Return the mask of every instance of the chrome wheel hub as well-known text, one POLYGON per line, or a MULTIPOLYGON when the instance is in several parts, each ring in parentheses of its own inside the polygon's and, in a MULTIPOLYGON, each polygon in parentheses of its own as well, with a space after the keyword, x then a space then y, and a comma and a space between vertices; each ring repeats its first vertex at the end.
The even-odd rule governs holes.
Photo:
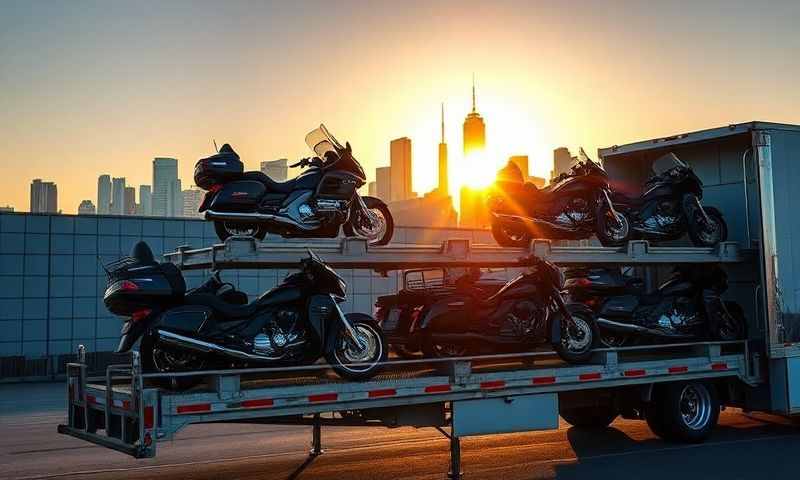
POLYGON ((709 392, 705 388, 692 385, 687 385, 682 391, 680 397, 680 410, 682 419, 688 428, 695 430, 700 430, 706 426, 711 416, 711 400, 709 392))

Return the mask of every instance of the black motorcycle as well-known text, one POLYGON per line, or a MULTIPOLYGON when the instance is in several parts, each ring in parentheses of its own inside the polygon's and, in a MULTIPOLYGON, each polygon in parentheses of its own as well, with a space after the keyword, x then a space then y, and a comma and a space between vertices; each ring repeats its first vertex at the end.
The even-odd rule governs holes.
POLYGON ((437 300, 420 311, 418 333, 423 352, 428 357, 448 357, 497 353, 528 352, 537 344, 551 343, 562 358, 570 363, 581 363, 589 359, 595 338, 595 330, 592 311, 583 304, 565 304, 560 293, 565 280, 562 272, 552 263, 537 259, 531 269, 507 283, 496 293, 487 298, 479 287, 471 291, 458 291, 437 300))
POLYGON ((627 219, 616 210, 610 195, 609 177, 601 165, 591 160, 581 149, 579 157, 568 173, 564 173, 552 181, 547 187, 539 189, 531 183, 525 183, 521 171, 512 161, 498 173, 497 179, 488 199, 488 204, 491 214, 492 234, 500 246, 522 247, 528 246, 532 238, 545 238, 557 240, 570 240, 585 239, 595 234, 604 246, 617 246, 626 242, 630 232, 627 219))
POLYGON ((290 167, 311 167, 295 178, 284 182, 276 182, 260 171, 245 172, 240 158, 228 144, 223 145, 218 153, 197 162, 194 175, 195 184, 207 192, 198 211, 205 212, 205 219, 214 221, 217 236, 223 241, 231 235, 245 235, 263 239, 268 232, 288 237, 309 238, 333 238, 339 235, 341 227, 347 237, 357 236, 365 238, 373 245, 385 245, 391 240, 394 227, 393 218, 386 204, 378 198, 360 196, 357 190, 367 182, 364 170, 352 154, 350 143, 342 147, 322 124, 306 136, 306 143, 318 156, 303 159, 290 167))
POLYGON ((679 239, 687 230, 693 245, 701 247, 712 247, 727 239, 727 226, 721 212, 716 208, 702 205, 703 183, 690 166, 683 162, 672 152, 656 160, 652 166, 652 175, 646 182, 643 195, 633 198, 617 193, 612 197, 620 212, 628 218, 632 232, 631 237, 655 241, 679 239))
POLYGON ((722 301, 721 296, 727 289, 727 276, 721 267, 704 265, 683 265, 675 268, 671 276, 652 294, 646 293, 643 279, 623 275, 619 268, 594 267, 567 269, 565 287, 571 302, 579 302, 592 309, 602 342, 611 347, 617 347, 639 343, 705 340, 735 340, 745 338, 745 320, 742 308, 736 302, 722 301))
MULTIPOLYGON (((173 372, 196 371, 208 368, 239 368, 307 364, 323 357, 340 376, 351 379, 371 378, 387 358, 387 345, 381 328, 369 315, 357 313, 345 315, 337 304, 345 299, 346 285, 340 276, 309 250, 309 258, 302 261, 299 272, 289 275, 282 283, 249 303, 243 304, 241 294, 235 294, 214 276, 209 282, 188 294, 181 272, 171 263, 156 263, 147 245, 141 242, 135 247, 133 254, 107 266, 108 286, 104 296, 105 306, 113 313, 127 318, 122 330, 117 353, 128 352, 141 337, 140 351, 145 372, 173 372)), ((172 377, 167 387, 186 388, 200 381, 199 377, 172 377)))

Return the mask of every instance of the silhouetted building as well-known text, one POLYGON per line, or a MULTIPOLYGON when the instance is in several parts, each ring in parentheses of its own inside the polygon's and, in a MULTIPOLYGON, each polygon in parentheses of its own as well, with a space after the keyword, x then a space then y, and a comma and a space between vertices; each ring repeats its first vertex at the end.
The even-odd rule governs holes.
POLYGON ((390 203, 388 205, 396 225, 403 226, 436 227, 457 227, 457 214, 452 205, 451 197, 439 194, 438 190, 434 190, 424 196, 390 203))
POLYGON ((97 214, 109 214, 110 212, 112 185, 110 175, 105 174, 98 177, 97 194, 97 214))
POLYGON ((441 113, 441 140, 438 147, 438 193, 447 197, 449 194, 449 184, 448 161, 448 151, 447 144, 445 140, 444 105, 442 102, 441 113))
POLYGON ((485 149, 485 122, 476 109, 476 99, 474 78, 473 76, 472 97, 472 110, 467 116, 463 125, 463 142, 464 156, 466 157, 471 153, 475 151, 480 151, 485 149))
POLYGON ((460 191, 460 217, 459 226, 465 228, 486 228, 490 227, 490 220, 488 208, 486 204, 486 189, 463 186, 460 191))
POLYGON ((374 197, 378 196, 377 195, 377 185, 376 181, 373 181, 368 183, 368 195, 374 197))
POLYGON ((551 178, 555 178, 562 174, 570 171, 572 163, 575 159, 566 147, 560 147, 554 150, 554 166, 552 171, 551 178))
POLYGON ((135 202, 136 195, 136 191, 135 187, 126 187, 124 193, 124 215, 132 215, 136 213, 136 200, 135 202))
POLYGON ((391 201, 405 200, 413 197, 412 184, 412 159, 411 140, 407 136, 390 141, 390 172, 391 182, 390 193, 391 201))
POLYGON ((82 201, 79 205, 78 210, 78 215, 92 215, 96 214, 96 208, 92 201, 87 199, 82 201))
POLYGON ((388 203, 391 201, 391 167, 380 167, 376 169, 376 196, 388 203))
POLYGON ((285 159, 281 159, 270 161, 261 161, 261 172, 265 174, 272 179, 279 182, 283 182, 287 180, 288 176, 288 160, 284 158, 285 159))
POLYGON ((152 216, 152 193, 150 185, 140 185, 139 190, 139 203, 137 206, 137 214, 144 216, 152 216))
POLYGON ((183 206, 182 207, 182 217, 199 218, 204 216, 198 211, 204 197, 204 191, 196 188, 185 190, 183 190, 182 195, 183 206))
POLYGON ((152 205, 152 215, 157 216, 178 217, 183 215, 183 201, 181 187, 181 183, 178 178, 177 167, 178 159, 170 158, 158 157, 153 160, 152 205))
POLYGON ((509 157, 509 161, 517 165, 521 171, 524 178, 527 178, 529 175, 529 160, 527 155, 516 155, 509 157))
POLYGON ((30 191, 30 212, 35 213, 58 213, 57 187, 55 183, 51 182, 44 182, 40 179, 34 179, 31 184, 30 191))
POLYGON ((122 177, 112 179, 112 189, 111 200, 110 213, 114 215, 123 215, 125 211, 125 197, 126 179, 122 177))

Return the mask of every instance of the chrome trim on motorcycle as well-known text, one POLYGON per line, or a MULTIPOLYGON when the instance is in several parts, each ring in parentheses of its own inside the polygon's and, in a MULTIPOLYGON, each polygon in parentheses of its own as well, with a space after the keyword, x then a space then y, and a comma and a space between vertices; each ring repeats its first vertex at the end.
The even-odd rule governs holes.
POLYGON ((250 213, 228 212, 219 212, 212 210, 205 211, 205 220, 233 221, 242 222, 253 221, 261 223, 266 222, 274 222, 292 226, 304 230, 313 230, 319 228, 319 224, 305 224, 299 223, 287 217, 279 215, 263 213, 250 213))
MULTIPOLYGON (((212 343, 189 337, 163 330, 158 330, 157 333, 160 341, 176 346, 205 353, 218 353, 245 360, 272 361, 281 359, 285 356, 272 357, 272 356, 253 354, 225 347, 212 343)), ((299 345, 301 343, 287 344, 284 348, 288 348, 299 345)))
POLYGON ((604 327, 610 330, 632 333, 646 334, 654 336, 667 337, 680 337, 683 335, 678 335, 666 334, 660 330, 651 329, 638 325, 618 322, 599 317, 596 320, 596 324, 601 327, 604 327))
POLYGON ((367 347, 360 341, 356 331, 352 324, 348 320, 336 301, 334 295, 331 294, 330 297, 337 313, 344 327, 351 342, 355 345, 362 349, 367 347))
POLYGON ((615 220, 617 219, 619 214, 616 210, 611 200, 607 189, 603 189, 601 190, 609 207, 609 209, 614 216, 615 220))
POLYGON ((540 219, 524 216, 492 212, 492 215, 499 220, 523 222, 530 227, 534 227, 538 225, 543 225, 556 230, 573 233, 579 231, 579 228, 570 228, 540 219))
POLYGON ((707 225, 711 225, 711 220, 705 211, 698 197, 694 195, 692 195, 692 197, 700 211, 703 215, 705 221, 707 225))

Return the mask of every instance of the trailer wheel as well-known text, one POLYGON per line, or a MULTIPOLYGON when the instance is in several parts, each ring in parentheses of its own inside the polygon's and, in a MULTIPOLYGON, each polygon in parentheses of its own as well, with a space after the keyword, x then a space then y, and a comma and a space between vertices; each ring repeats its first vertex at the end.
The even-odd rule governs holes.
MULTIPOLYGON (((191 352, 184 351, 175 347, 159 344, 155 334, 148 332, 142 337, 139 349, 142 363, 143 373, 175 373, 196 370, 202 370, 205 366, 205 360, 191 352)), ((201 383, 203 378, 199 376, 187 376, 185 377, 173 377, 152 379, 154 383, 159 387, 170 390, 177 391, 187 390, 201 383)))
POLYGON ((701 443, 707 439, 718 422, 720 410, 720 403, 715 387, 708 383, 698 381, 668 383, 654 392, 656 396, 646 411, 646 416, 648 424, 653 432, 664 440, 685 443, 701 443))
POLYGON ((603 429, 609 426, 619 414, 613 405, 600 405, 598 406, 580 407, 564 409, 560 410, 559 414, 566 422, 575 427, 585 429, 603 429))

